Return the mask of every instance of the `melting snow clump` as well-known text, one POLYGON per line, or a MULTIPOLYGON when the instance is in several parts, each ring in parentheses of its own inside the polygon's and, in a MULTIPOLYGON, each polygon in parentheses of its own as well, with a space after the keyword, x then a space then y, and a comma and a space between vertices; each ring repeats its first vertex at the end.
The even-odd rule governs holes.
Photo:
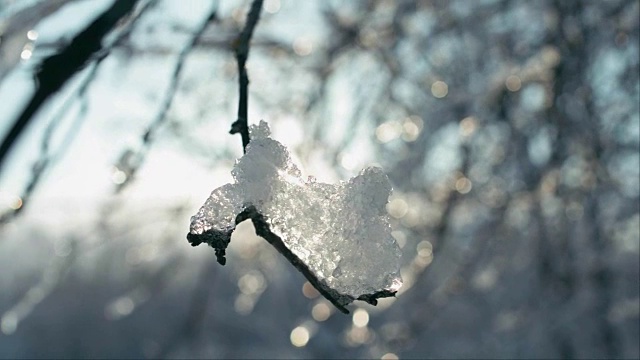
POLYGON ((248 208, 253 208, 262 215, 270 231, 282 240, 287 249, 303 262, 324 289, 338 299, 338 307, 359 298, 375 304, 375 298, 394 295, 402 283, 399 271, 401 252, 391 233, 385 208, 391 189, 388 178, 380 168, 372 167, 366 168, 349 181, 336 184, 328 184, 302 179, 300 170, 291 160, 287 149, 277 141, 271 138, 267 122, 261 121, 259 125, 250 127, 251 139, 245 155, 238 160, 232 172, 235 182, 215 189, 191 221, 189 240, 194 246, 206 242, 224 255, 224 250, 236 225, 236 217, 248 208))

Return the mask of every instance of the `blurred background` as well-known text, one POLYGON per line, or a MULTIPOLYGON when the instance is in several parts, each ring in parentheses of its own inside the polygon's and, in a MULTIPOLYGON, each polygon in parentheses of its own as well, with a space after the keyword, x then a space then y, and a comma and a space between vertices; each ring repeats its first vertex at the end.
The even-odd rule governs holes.
POLYGON ((60 51, 114 4, 112 0, 0 0, 0 137, 8 148, 0 164, 0 357, 215 358, 639 358, 640 138, 639 34, 640 0, 326 1, 266 0, 252 43, 248 66, 250 81, 249 122, 269 121, 274 138, 286 145, 305 174, 324 182, 344 181, 372 163, 383 167, 395 188, 387 206, 395 238, 403 251, 403 286, 396 299, 384 299, 376 308, 357 301, 348 316, 335 311, 281 255, 253 233, 252 224, 242 223, 234 235, 224 268, 216 263, 213 249, 188 245, 189 220, 213 189, 233 180, 229 172, 242 152, 240 136, 227 134, 238 110, 237 66, 230 46, 244 24, 250 1, 140 1, 93 42, 103 49, 49 97, 14 137, 9 133, 35 92, 39 65, 60 51))

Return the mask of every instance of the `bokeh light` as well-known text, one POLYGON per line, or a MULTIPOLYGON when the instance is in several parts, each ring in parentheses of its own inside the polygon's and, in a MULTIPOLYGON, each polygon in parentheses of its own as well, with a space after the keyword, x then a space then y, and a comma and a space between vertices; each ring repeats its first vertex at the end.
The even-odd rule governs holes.
POLYGON ((267 13, 274 14, 278 12, 280 10, 281 6, 281 1, 279 0, 266 0, 264 3, 264 9, 267 13))
POLYGON ((362 327, 366 327, 369 322, 369 313, 364 309, 360 308, 353 312, 352 321, 354 326, 362 328, 362 327))
POLYGON ((290 338, 291 343, 296 347, 302 347, 306 346, 310 338, 310 334, 307 328, 306 328, 302 326, 298 326, 291 331, 290 338))
POLYGON ((330 317, 332 313, 332 309, 326 302, 322 301, 323 302, 319 302, 313 306, 312 311, 312 315, 313 319, 319 322, 321 322, 325 321, 330 317))
POLYGON ((433 96, 440 99, 446 97, 449 91, 447 83, 446 83, 442 81, 435 81, 431 86, 431 92, 433 96))

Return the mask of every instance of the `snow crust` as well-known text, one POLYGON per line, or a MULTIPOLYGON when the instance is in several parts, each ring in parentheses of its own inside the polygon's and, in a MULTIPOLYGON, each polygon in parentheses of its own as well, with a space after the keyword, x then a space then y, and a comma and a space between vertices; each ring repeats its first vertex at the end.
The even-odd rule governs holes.
POLYGON ((190 233, 196 235, 211 231, 230 233, 235 227, 236 216, 252 204, 266 219, 272 232, 280 237, 288 248, 307 265, 319 280, 340 293, 356 299, 360 296, 386 290, 392 292, 397 291, 402 283, 399 270, 401 253, 399 247, 392 236, 385 207, 391 190, 390 182, 382 169, 375 167, 366 168, 348 181, 330 184, 316 182, 311 178, 303 180, 299 169, 291 160, 289 153, 283 145, 271 138, 268 124, 263 121, 250 127, 251 140, 243 157, 238 160, 232 172, 235 182, 215 189, 205 203, 191 219, 190 233))

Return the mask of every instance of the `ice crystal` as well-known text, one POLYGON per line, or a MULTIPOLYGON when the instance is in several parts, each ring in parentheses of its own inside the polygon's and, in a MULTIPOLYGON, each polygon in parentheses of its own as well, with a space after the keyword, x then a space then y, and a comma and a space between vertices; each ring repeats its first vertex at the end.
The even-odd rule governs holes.
POLYGON ((377 297, 390 296, 399 288, 402 282, 399 273, 400 249, 391 235, 385 207, 391 190, 388 178, 380 168, 370 166, 348 181, 331 184, 316 182, 313 177, 303 180, 299 169, 291 160, 288 151, 282 144, 271 138, 267 122, 261 121, 259 125, 251 127, 251 139, 245 155, 238 160, 232 172, 235 182, 215 189, 196 215, 192 217, 189 238, 193 246, 206 241, 219 252, 219 260, 224 264, 224 250, 236 225, 238 215, 250 208, 260 214, 268 226, 268 230, 279 238, 290 253, 296 256, 317 280, 315 287, 326 287, 321 292, 340 307, 358 298, 375 304, 377 297))

